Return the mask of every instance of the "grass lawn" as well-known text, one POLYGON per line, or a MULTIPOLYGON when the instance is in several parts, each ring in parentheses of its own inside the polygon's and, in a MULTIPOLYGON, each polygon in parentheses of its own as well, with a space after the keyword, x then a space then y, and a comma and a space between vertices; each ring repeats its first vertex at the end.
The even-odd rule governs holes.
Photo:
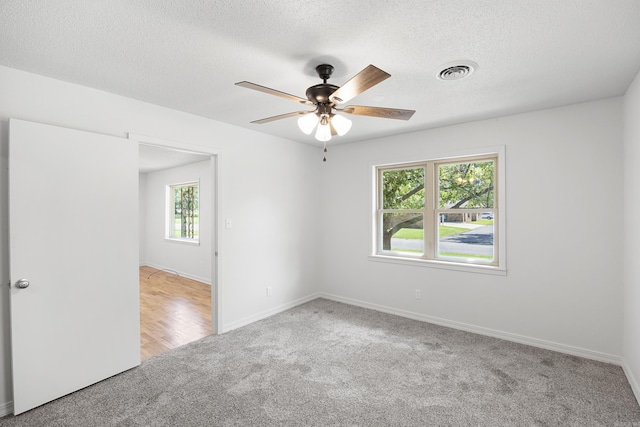
POLYGON ((473 258, 478 259, 485 259, 492 260, 494 256, 486 255, 465 254, 456 253, 442 252, 439 253, 440 256, 455 257, 473 258))
MULTIPOLYGON (((424 230, 420 229, 415 229, 403 228, 393 235, 393 238, 410 239, 416 239, 420 240, 424 238, 424 230)), ((470 230, 467 228, 460 227, 442 226, 437 227, 440 231, 440 237, 445 237, 461 233, 470 230)))

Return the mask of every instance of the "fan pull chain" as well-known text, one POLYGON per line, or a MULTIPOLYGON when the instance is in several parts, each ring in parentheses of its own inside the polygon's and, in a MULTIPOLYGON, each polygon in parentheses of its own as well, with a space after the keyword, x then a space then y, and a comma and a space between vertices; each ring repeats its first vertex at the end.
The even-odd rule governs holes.
MULTIPOLYGON (((327 141, 324 141, 324 145, 323 152, 326 153, 327 153, 326 142, 327 141)), ((323 162, 326 162, 326 156, 327 155, 323 156, 323 162)))

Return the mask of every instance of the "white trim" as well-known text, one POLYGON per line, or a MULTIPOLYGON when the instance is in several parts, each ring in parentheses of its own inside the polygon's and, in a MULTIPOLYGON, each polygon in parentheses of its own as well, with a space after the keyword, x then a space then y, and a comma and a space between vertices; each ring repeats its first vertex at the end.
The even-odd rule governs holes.
POLYGON ((633 372, 626 362, 626 361, 623 357, 622 363, 622 367, 625 374, 637 401, 640 405, 640 383, 636 377, 634 376, 633 372))
POLYGON ((416 320, 492 337, 554 351, 562 353, 621 366, 623 357, 610 354, 539 339, 463 323, 403 310, 353 299, 332 294, 320 293, 318 297, 382 312, 416 320))
POLYGON ((248 325, 255 322, 272 316, 319 298, 322 295, 315 293, 299 299, 274 307, 236 321, 231 322, 223 325, 222 332, 223 333, 248 325))
POLYGON ((419 258, 413 259, 407 256, 407 257, 373 254, 368 257, 369 261, 392 263, 421 267, 425 267, 442 269, 466 272, 477 273, 506 276, 507 274, 506 269, 497 266, 467 263, 460 263, 438 260, 431 260, 419 258))
POLYGON ((192 239, 180 238, 166 237, 163 239, 167 242, 182 244, 193 246, 199 246, 200 244, 199 239, 192 239))
POLYGON ((2 404, 0 404, 0 417, 4 417, 5 416, 13 413, 14 408, 13 401, 9 401, 2 404))
POLYGON ((168 148, 179 151, 184 151, 197 154, 210 155, 216 155, 220 154, 219 150, 188 142, 179 141, 132 133, 128 133, 128 139, 137 141, 141 144, 168 148))
POLYGON ((211 286, 211 280, 206 278, 197 276, 187 273, 170 268, 157 265, 148 262, 146 263, 141 263, 140 266, 146 266, 160 270, 171 272, 178 274, 179 276, 194 280, 200 282, 204 283, 211 286))

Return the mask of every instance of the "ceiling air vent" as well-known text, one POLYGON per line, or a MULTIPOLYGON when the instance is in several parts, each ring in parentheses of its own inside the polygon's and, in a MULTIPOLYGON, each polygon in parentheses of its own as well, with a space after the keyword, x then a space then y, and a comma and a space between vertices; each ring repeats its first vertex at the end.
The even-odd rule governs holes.
POLYGON ((464 78, 471 74, 477 68, 477 64, 470 61, 460 61, 456 62, 443 65, 437 75, 438 79, 446 81, 457 80, 464 78))

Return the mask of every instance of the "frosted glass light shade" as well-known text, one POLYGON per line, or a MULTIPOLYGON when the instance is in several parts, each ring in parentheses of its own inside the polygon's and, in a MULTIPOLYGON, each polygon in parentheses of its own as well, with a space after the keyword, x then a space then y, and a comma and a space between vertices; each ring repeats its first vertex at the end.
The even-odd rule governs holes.
POLYGON ((342 136, 346 134, 350 130, 352 125, 352 121, 342 116, 336 114, 331 117, 331 122, 338 135, 342 136))
POLYGON ((329 141, 331 138, 331 131, 329 123, 327 122, 326 124, 322 124, 318 125, 317 130, 315 136, 316 139, 323 142, 329 141))
POLYGON ((298 125, 302 132, 308 135, 312 132, 316 125, 318 124, 319 120, 316 114, 310 113, 301 116, 298 120, 298 125))

